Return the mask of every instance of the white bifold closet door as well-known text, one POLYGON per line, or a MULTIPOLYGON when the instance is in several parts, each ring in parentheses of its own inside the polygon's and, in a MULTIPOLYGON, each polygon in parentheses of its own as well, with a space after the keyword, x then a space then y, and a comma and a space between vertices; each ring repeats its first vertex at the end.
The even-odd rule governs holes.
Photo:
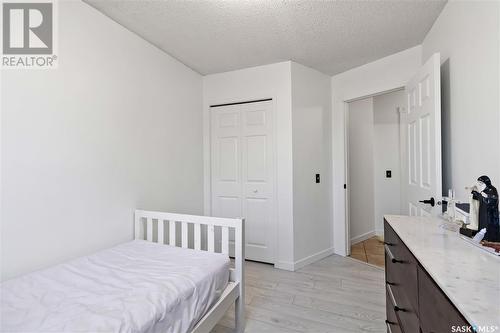
POLYGON ((246 246, 246 259, 274 263, 275 233, 274 202, 274 166, 272 101, 255 102, 211 107, 211 189, 212 215, 218 217, 245 218, 246 246))
POLYGON ((406 147, 405 188, 407 199, 407 208, 406 213, 411 216, 421 216, 436 215, 440 213, 442 207, 438 204, 442 196, 441 135, 441 107, 440 84, 440 56, 437 52, 425 63, 408 83, 405 88, 407 99, 407 108, 406 113, 401 120, 406 131, 405 142, 406 147))

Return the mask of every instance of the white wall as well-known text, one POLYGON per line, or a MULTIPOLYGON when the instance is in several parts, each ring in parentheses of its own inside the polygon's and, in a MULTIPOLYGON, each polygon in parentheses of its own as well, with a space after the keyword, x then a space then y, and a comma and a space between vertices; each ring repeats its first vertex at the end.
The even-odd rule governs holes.
POLYGON ((349 196, 349 218, 351 243, 356 243, 374 235, 375 231, 374 211, 375 213, 374 186, 374 121, 373 98, 367 98, 348 103, 348 156, 349 170, 348 174, 349 196))
POLYGON ((2 280, 132 239, 133 234, 133 212, 135 208, 153 209, 179 212, 202 213, 203 202, 202 159, 202 79, 199 75, 82 2, 63 2, 59 3, 59 67, 54 70, 2 70, 1 87, 1 156, 2 280))
POLYGON ((294 261, 293 248, 293 194, 292 149, 291 63, 286 61, 281 63, 273 64, 206 76, 203 79, 204 144, 205 214, 210 215, 210 124, 209 109, 210 105, 255 100, 266 98, 273 98, 274 104, 274 118, 276 147, 275 154, 277 174, 276 179, 278 248, 276 255, 276 267, 292 270, 294 261))
POLYGON ((400 132, 398 107, 406 107, 404 89, 386 94, 384 94, 373 97, 374 145, 374 198, 375 220, 375 231, 377 235, 383 235, 383 215, 390 214, 401 214, 400 204, 401 188, 400 132), (392 178, 386 178, 386 170, 391 170, 392 174, 392 178))
POLYGON ((489 175, 496 187, 500 186, 500 126, 499 81, 500 1, 449 1, 446 5, 422 44, 422 61, 426 60, 435 52, 441 52, 441 75, 443 166, 443 191, 447 193, 448 188, 454 188, 459 199, 468 199, 464 187, 471 184, 482 174, 489 175))
POLYGON ((332 228, 331 219, 332 211, 331 188, 331 98, 330 77, 317 71, 292 61, 291 66, 292 107, 293 176, 294 265, 295 269, 332 253, 332 228), (320 183, 315 183, 315 176, 318 172, 320 176, 320 183))
POLYGON ((345 213, 345 191, 342 187, 345 182, 345 101, 399 88, 404 86, 421 65, 421 46, 412 48, 381 59, 345 72, 332 77, 332 123, 333 143, 332 147, 333 165, 333 200, 334 206, 333 227, 334 245, 335 253, 342 255, 347 255, 347 247, 345 213))

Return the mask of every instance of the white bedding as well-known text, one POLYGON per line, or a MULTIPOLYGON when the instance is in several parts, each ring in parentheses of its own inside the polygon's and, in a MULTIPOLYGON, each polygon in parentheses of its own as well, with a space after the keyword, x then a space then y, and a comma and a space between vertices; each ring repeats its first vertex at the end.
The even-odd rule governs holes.
POLYGON ((106 250, 37 272, 3 282, 0 287, 1 331, 30 332, 168 332, 176 333, 188 332, 216 301, 228 283, 229 277, 229 258, 221 254, 178 248, 139 240, 135 240, 106 250))

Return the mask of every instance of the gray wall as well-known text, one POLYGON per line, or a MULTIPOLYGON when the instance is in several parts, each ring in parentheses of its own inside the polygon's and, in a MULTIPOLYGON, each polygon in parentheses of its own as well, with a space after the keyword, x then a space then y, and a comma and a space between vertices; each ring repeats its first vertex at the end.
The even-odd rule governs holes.
POLYGON ((383 215, 390 214, 400 214, 401 182, 400 138, 399 114, 396 108, 406 106, 404 89, 397 91, 373 97, 374 127, 374 189, 375 229, 377 234, 383 235, 383 215), (386 178, 385 174, 386 170, 392 170, 392 178, 386 178))
POLYGON ((454 188, 459 199, 468 199, 464 187, 470 185, 482 174, 488 174, 496 186, 500 186, 500 151, 499 58, 500 29, 499 25, 500 1, 449 1, 422 43, 422 61, 424 62, 435 52, 441 52, 442 117, 443 171, 443 191, 446 195, 449 188, 454 188))
POLYGON ((294 258, 296 263, 300 266, 303 260, 311 256, 324 254, 332 251, 332 229, 331 218, 332 212, 331 181, 331 98, 330 77, 308 67, 292 62, 291 67, 292 112, 293 180, 293 204, 294 258), (315 183, 315 176, 318 172, 320 176, 320 183, 315 183))
POLYGON ((2 71, 1 132, 1 206, 2 229, 1 242, 2 280, 132 239, 133 233, 133 212, 135 208, 163 210, 177 212, 202 213, 203 197, 202 160, 202 79, 199 75, 82 2, 63 2, 59 3, 59 68, 52 70, 18 70, 2 71))
POLYGON ((348 103, 348 174, 349 178, 347 182, 349 189, 349 217, 350 237, 354 244, 368 236, 373 236, 375 229, 375 221, 374 214, 375 210, 374 189, 374 125, 373 98, 368 98, 360 100, 348 103))
POLYGON ((401 177, 400 148, 400 136, 399 115, 396 108, 405 105, 405 98, 404 89, 392 92, 354 101, 348 104, 348 125, 349 189, 349 199, 350 209, 349 213, 350 235, 352 242, 356 243, 375 234, 383 235, 383 214, 400 214, 401 177), (385 171, 390 169, 392 173, 392 178, 386 178, 385 171))

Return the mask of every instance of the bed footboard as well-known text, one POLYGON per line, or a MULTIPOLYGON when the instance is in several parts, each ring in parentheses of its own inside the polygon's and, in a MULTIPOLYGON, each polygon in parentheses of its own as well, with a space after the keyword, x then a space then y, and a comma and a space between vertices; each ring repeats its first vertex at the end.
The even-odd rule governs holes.
POLYGON ((244 249, 244 219, 223 218, 180 214, 139 210, 135 210, 135 239, 141 239, 162 244, 212 252, 220 252, 229 256, 230 250, 230 229, 234 230, 234 261, 235 267, 230 269, 230 282, 219 300, 197 324, 191 333, 209 333, 234 302, 235 306, 235 326, 237 332, 243 332, 245 324, 244 297, 244 260, 245 256, 244 249), (216 246, 217 239, 216 235, 220 235, 220 246, 216 246))

